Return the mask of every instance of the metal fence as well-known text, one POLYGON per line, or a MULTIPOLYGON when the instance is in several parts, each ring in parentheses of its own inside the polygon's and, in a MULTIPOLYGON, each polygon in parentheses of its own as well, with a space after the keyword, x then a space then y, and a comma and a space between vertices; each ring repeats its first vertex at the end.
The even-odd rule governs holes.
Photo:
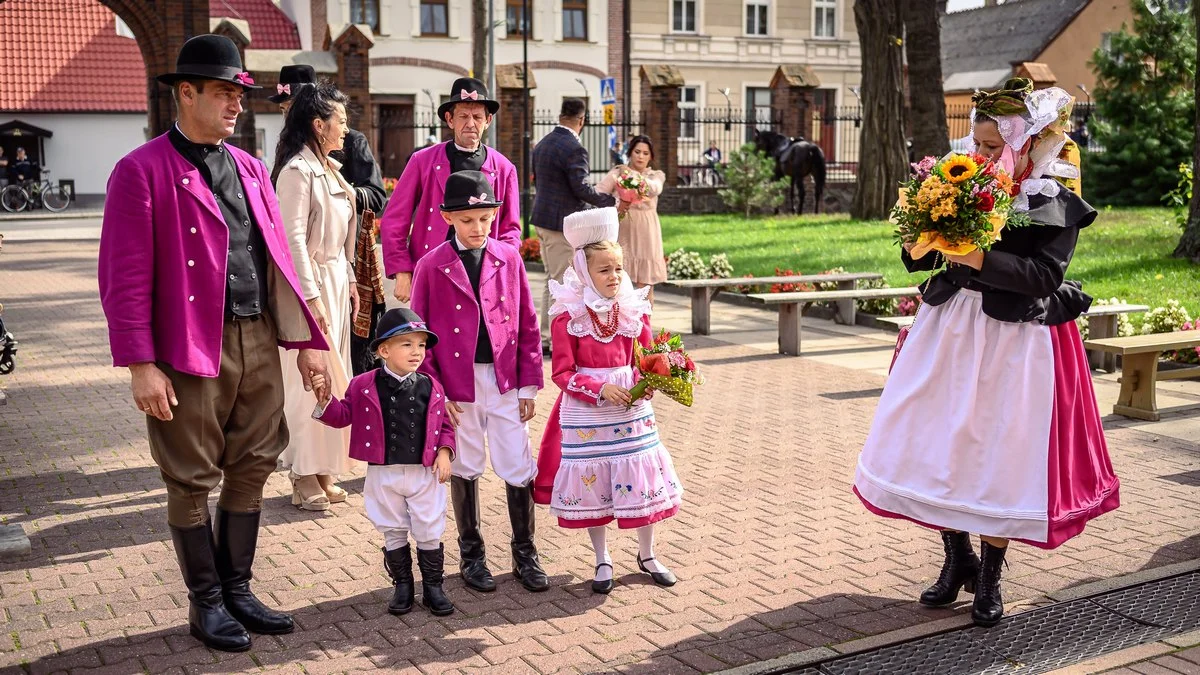
MULTIPOLYGON (((590 171, 594 180, 598 182, 614 165, 624 161, 618 154, 629 138, 642 133, 642 120, 640 112, 634 111, 628 120, 618 117, 615 122, 616 151, 611 147, 609 125, 603 124, 603 114, 597 110, 587 114, 584 130, 580 134, 581 142, 589 152, 590 171)), ((535 111, 532 129, 532 144, 534 145, 558 125, 558 113, 550 110, 535 111)))
POLYGON ((414 112, 412 106, 381 106, 378 122, 379 153, 377 159, 384 177, 399 178, 411 156, 415 151, 428 145, 431 137, 440 142, 451 138, 450 131, 433 111, 414 112))

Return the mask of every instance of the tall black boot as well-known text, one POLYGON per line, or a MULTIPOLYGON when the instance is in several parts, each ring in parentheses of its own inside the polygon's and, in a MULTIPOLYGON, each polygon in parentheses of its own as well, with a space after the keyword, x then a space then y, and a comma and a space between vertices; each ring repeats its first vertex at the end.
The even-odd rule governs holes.
POLYGON ((222 589, 215 562, 213 536, 211 522, 191 528, 170 527, 173 541, 182 575, 189 592, 189 620, 190 634, 207 646, 221 651, 234 652, 247 651, 251 646, 251 639, 245 628, 227 612, 222 597, 222 589))
POLYGON ((422 577, 422 603, 434 616, 444 616, 452 614, 455 608, 444 592, 443 587, 444 565, 444 546, 439 543, 439 549, 430 551, 417 548, 418 564, 422 577))
POLYGON ((455 519, 459 533, 458 540, 460 552, 460 569, 464 582, 468 587, 481 592, 493 592, 496 587, 495 581, 486 563, 486 553, 481 531, 481 516, 479 498, 478 480, 468 480, 455 476, 451 476, 451 495, 455 519))
POLYGON ((999 548, 982 541, 981 546, 982 559, 977 580, 972 613, 972 619, 977 626, 990 627, 998 624, 1003 615, 1003 604, 1000 585, 1001 568, 1004 563, 1007 547, 999 548))
POLYGON ((969 593, 975 592, 977 576, 980 562, 972 547, 969 532, 941 531, 945 552, 945 560, 940 574, 936 582, 921 594, 920 604, 931 607, 945 607, 957 601, 960 589, 965 589, 969 593))
POLYGON ((412 565, 411 546, 407 544, 403 547, 393 550, 383 549, 386 569, 394 584, 394 595, 388 606, 388 613, 395 615, 402 615, 411 611, 414 603, 414 578, 412 572, 412 565))
POLYGON ((261 516, 261 512, 243 513, 229 513, 218 507, 215 525, 216 549, 215 560, 221 583, 224 602, 227 611, 247 629, 255 633, 271 635, 291 633, 295 628, 291 615, 272 610, 264 605, 251 591, 252 567, 255 556, 261 516))
POLYGON ((535 512, 531 486, 516 487, 506 484, 507 503, 513 534, 511 544, 514 576, 528 590, 532 592, 546 591, 549 587, 549 580, 539 561, 538 554, 534 541, 535 527, 535 512))

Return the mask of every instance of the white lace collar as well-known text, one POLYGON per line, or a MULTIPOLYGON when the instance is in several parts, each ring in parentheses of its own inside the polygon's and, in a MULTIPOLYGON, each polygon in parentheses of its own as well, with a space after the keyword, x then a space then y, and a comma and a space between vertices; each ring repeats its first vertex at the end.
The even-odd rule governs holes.
POLYGON ((553 317, 565 313, 569 314, 568 333, 576 337, 590 336, 602 343, 609 343, 618 335, 636 339, 640 336, 643 328, 642 317, 650 313, 651 307, 648 297, 651 288, 634 289, 627 276, 615 298, 606 298, 597 293, 591 285, 583 281, 573 265, 564 272, 562 283, 549 280, 550 293, 554 300, 548 314, 553 317), (611 319, 610 313, 615 305, 619 314, 615 335, 601 336, 588 310, 591 309, 604 323, 611 319))

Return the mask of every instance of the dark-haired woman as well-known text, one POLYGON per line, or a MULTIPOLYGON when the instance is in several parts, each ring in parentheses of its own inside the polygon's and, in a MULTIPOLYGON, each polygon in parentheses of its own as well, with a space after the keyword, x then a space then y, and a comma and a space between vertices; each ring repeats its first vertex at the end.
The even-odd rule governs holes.
MULTIPOLYGON (((327 82, 303 88, 291 104, 277 147, 273 177, 302 293, 319 325, 328 337, 331 385, 334 390, 344 390, 350 371, 350 317, 356 312, 358 299, 352 265, 355 236, 355 192, 339 173, 340 164, 327 155, 342 148, 347 129, 346 95, 327 82)), ((349 469, 347 455, 348 442, 347 431, 328 428, 312 419, 311 394, 306 394, 297 369, 294 377, 285 373, 285 414, 291 438, 279 461, 290 470, 293 483, 292 505, 311 511, 326 511, 332 503, 346 501, 346 492, 335 484, 337 476, 349 469)), ((296 359, 292 352, 280 353, 285 362, 296 359)))
MULTIPOLYGON (((640 135, 632 138, 629 143, 629 164, 615 166, 599 184, 597 191, 618 196, 619 181, 623 172, 638 172, 645 178, 648 189, 648 198, 634 203, 622 202, 619 210, 626 211, 620 225, 619 243, 624 253, 624 270, 636 287, 652 286, 667 280, 667 273, 663 250, 661 226, 657 210, 658 197, 662 193, 666 177, 662 171, 651 169, 650 164, 654 158, 653 146, 648 136, 640 135)), ((648 297, 653 302, 653 289, 648 297)))
POLYGON ((1004 615, 999 578, 1010 539, 1051 550, 1082 532, 1088 521, 1119 506, 1119 483, 1110 463, 1086 355, 1074 320, 1091 304, 1076 282, 1063 282, 1080 233, 1097 215, 1072 189, 1080 173, 1070 160, 1064 130, 1073 100, 1062 88, 1034 91, 1030 81, 1014 78, 999 91, 976 94, 973 143, 978 152, 1014 177, 1015 209, 1026 212, 1033 224, 1010 230, 989 250, 951 256, 933 252, 914 260, 907 244, 901 258, 910 272, 931 271, 949 263, 922 285, 924 304, 890 374, 857 467, 854 489, 866 507, 878 515, 906 519, 941 531, 946 559, 938 579, 919 599, 926 606, 945 606, 956 602, 961 588, 974 593, 972 617, 977 625, 994 626, 1004 615), (982 554, 977 557, 970 538, 972 532, 980 534, 982 554))

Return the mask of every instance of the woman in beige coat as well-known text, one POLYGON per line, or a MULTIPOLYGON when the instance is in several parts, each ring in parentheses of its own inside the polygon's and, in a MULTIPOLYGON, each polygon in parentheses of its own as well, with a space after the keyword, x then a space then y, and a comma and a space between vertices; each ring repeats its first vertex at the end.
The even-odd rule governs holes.
MULTIPOLYGON (((349 99, 329 83, 304 87, 289 109, 277 148, 274 181, 302 293, 331 346, 328 356, 333 391, 345 391, 351 371, 350 356, 351 318, 357 310, 358 299, 352 264, 355 239, 355 192, 339 174, 340 164, 327 156, 329 152, 341 149, 348 128, 345 107, 349 99)), ((293 484, 292 504, 304 510, 324 511, 334 502, 346 501, 346 492, 335 484, 338 475, 349 470, 347 431, 329 428, 312 419, 312 395, 305 392, 298 370, 287 363, 296 359, 293 352, 281 352, 286 371, 294 371, 292 376, 285 373, 285 416, 291 440, 279 460, 285 468, 290 467, 293 484)))
MULTIPOLYGON (((597 191, 619 196, 619 179, 624 172, 632 171, 642 174, 648 188, 648 197, 632 204, 622 200, 619 210, 624 213, 619 230, 619 242, 624 253, 624 269, 636 287, 652 286, 667 280, 667 271, 664 256, 660 221, 657 212, 658 197, 664 189, 665 175, 662 171, 651 169, 650 164, 654 157, 653 145, 647 136, 640 135, 632 138, 629 145, 629 164, 615 166, 598 185, 597 191)), ((653 290, 648 297, 653 301, 653 290)))

